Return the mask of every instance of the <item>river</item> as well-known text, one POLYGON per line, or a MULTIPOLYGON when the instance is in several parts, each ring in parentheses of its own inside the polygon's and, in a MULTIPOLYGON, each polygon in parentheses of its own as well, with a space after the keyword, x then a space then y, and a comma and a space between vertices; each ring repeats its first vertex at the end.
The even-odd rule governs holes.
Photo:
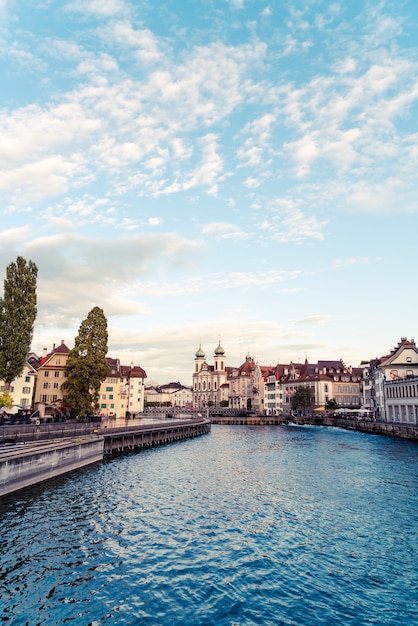
POLYGON ((418 443, 325 427, 271 426, 213 426, 210 435, 116 458, 0 500, 0 618, 3 624, 35 626, 165 625, 209 626, 286 625, 410 625, 418 623, 417 525, 418 517, 418 443))

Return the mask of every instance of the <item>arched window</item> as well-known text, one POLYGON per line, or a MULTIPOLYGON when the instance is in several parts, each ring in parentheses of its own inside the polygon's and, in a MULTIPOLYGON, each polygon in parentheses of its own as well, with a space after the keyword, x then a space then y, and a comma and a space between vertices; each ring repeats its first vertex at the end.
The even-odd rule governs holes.
POLYGON ((206 388, 206 381, 203 381, 203 390, 207 389, 206 388))
POLYGON ((221 361, 221 365, 220 369, 223 370, 224 369, 224 365, 223 361, 221 361))

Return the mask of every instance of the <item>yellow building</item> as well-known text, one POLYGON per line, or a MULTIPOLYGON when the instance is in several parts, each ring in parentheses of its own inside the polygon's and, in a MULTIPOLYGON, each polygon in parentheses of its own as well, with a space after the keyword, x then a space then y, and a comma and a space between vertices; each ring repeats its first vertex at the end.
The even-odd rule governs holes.
POLYGON ((34 399, 34 408, 39 409, 42 417, 44 407, 48 406, 53 407, 59 410, 65 409, 65 396, 61 388, 66 379, 66 374, 65 370, 69 349, 62 340, 58 347, 54 345, 52 350, 48 355, 45 347, 43 355, 39 360, 38 371, 34 399))

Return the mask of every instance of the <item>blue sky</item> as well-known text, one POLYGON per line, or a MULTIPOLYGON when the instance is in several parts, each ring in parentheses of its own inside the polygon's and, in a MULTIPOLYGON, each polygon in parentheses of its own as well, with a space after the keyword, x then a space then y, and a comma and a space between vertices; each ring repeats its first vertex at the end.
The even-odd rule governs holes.
POLYGON ((418 203, 418 8, 416 1, 238 0, 67 0, 0 0, 0 278, 19 254, 38 263, 38 319, 32 347, 38 353, 63 339, 71 349, 80 323, 95 305, 102 307, 109 323, 109 355, 144 366, 150 381, 191 383, 195 352, 201 343, 210 363, 219 339, 226 352, 226 365, 241 365, 248 351, 262 365, 304 360, 343 359, 348 365, 386 354, 402 336, 416 338, 418 299, 416 290, 418 203))

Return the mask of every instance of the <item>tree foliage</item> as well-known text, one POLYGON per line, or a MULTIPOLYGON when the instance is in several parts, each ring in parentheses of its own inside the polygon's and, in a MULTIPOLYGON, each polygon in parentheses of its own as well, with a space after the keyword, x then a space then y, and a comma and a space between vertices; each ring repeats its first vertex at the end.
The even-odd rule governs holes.
POLYGON ((66 394, 66 403, 80 415, 88 415, 98 408, 98 402, 100 386, 107 376, 109 368, 106 358, 108 347, 108 341, 107 320, 102 309, 95 307, 89 312, 87 317, 81 324, 73 349, 69 352, 66 365, 67 379, 62 387, 66 394))
POLYGON ((6 277, 4 281, 4 294, 0 301, 0 379, 5 382, 5 390, 8 391, 12 382, 22 373, 31 345, 33 334, 33 329, 37 313, 37 302, 36 289, 38 268, 32 261, 27 262, 24 258, 19 256, 16 261, 10 264, 6 270, 6 277))
POLYGON ((314 392, 310 386, 305 385, 299 387, 292 396, 291 403, 292 410, 300 410, 304 411, 307 409, 312 407, 314 403, 314 392))
POLYGON ((326 410, 334 411, 338 409, 339 407, 338 403, 337 402, 333 397, 326 402, 325 407, 326 410))
POLYGON ((4 393, 0 393, 0 407, 5 408, 12 408, 13 404, 13 399, 10 395, 10 394, 6 392, 4 393))

